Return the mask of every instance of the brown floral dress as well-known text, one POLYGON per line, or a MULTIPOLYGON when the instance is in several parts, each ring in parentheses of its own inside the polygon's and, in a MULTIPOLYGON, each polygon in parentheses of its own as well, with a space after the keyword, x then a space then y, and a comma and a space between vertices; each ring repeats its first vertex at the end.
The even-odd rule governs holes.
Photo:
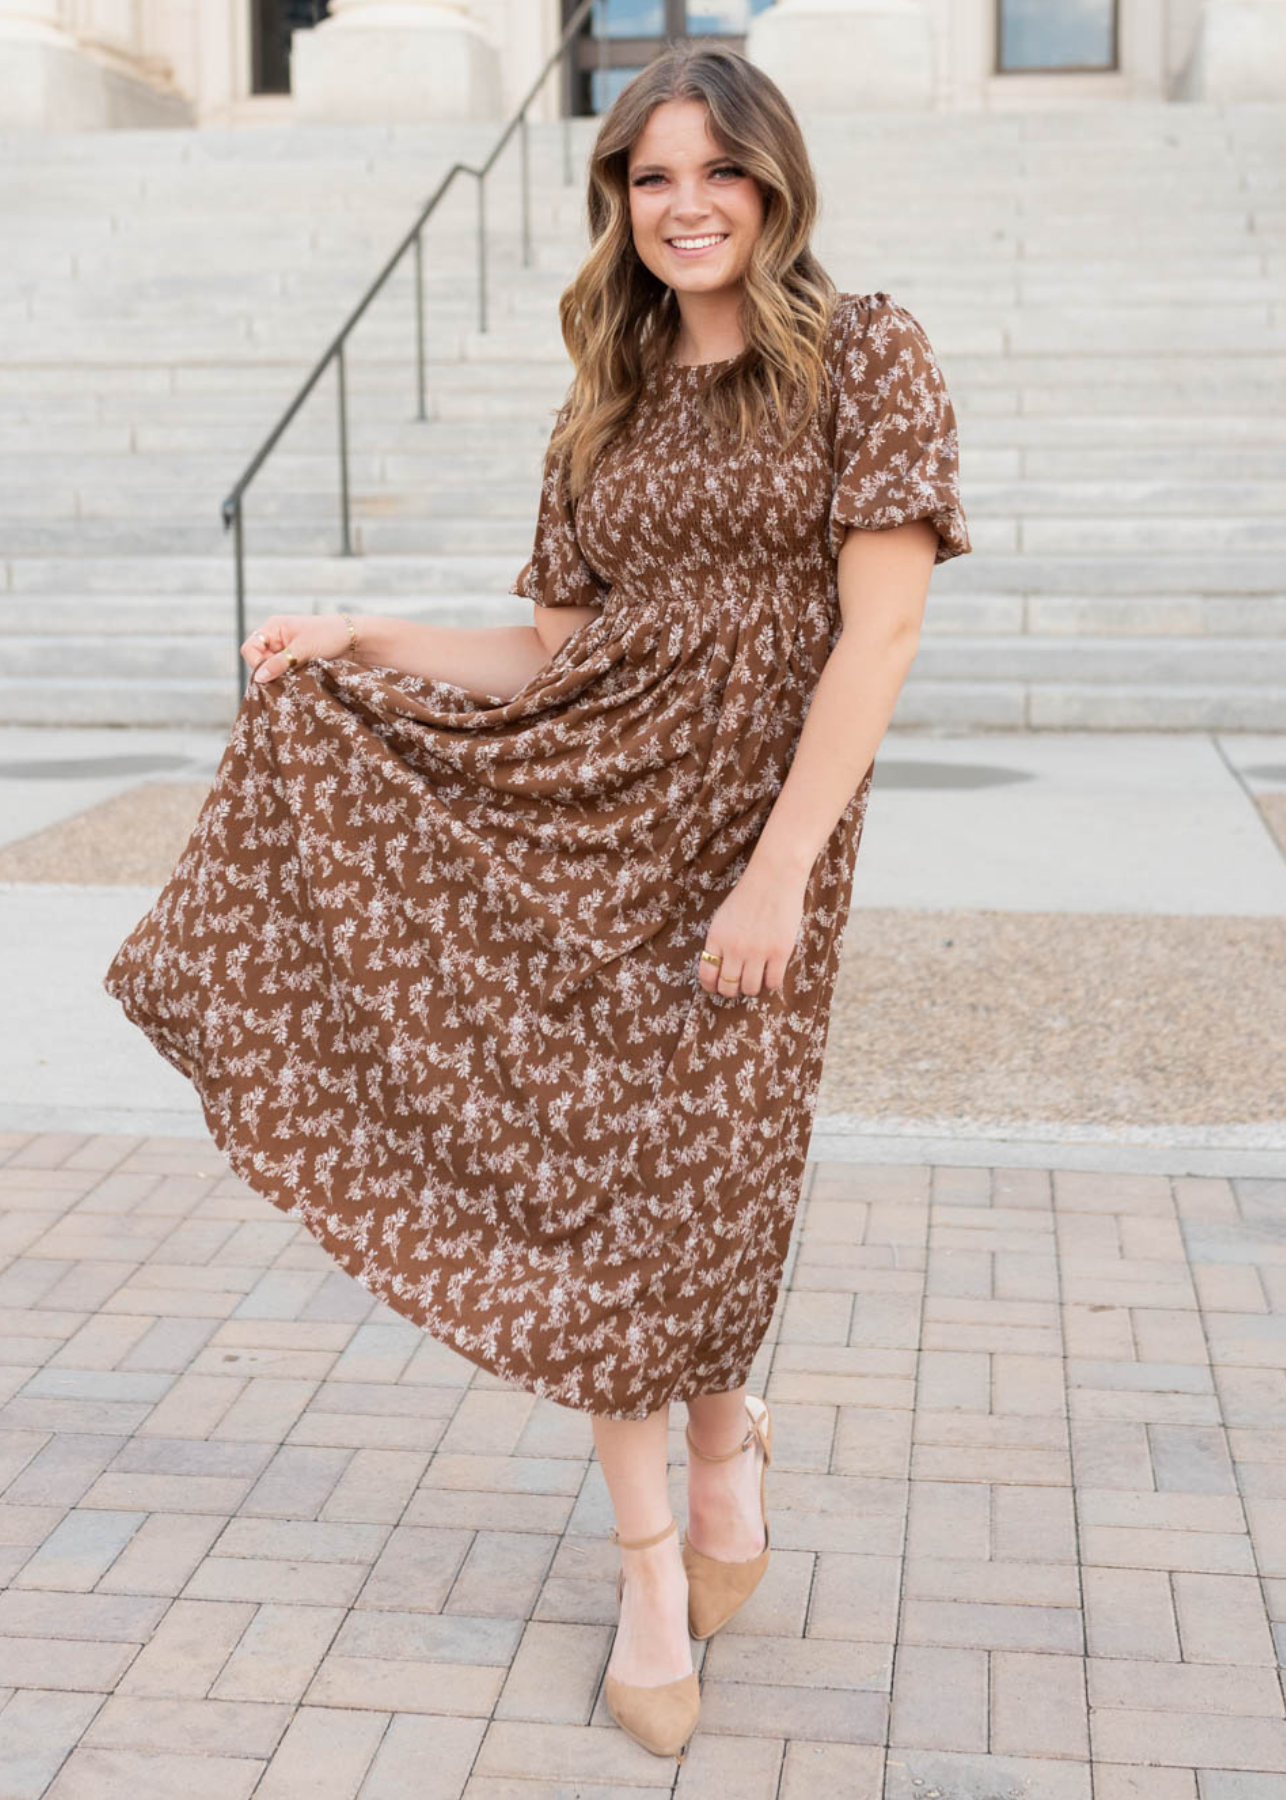
POLYGON ((800 934, 780 990, 731 999, 705 993, 696 976, 709 918, 742 872, 791 761, 813 689, 840 629, 835 561, 848 525, 874 529, 926 517, 939 529, 938 562, 971 549, 959 498, 955 414, 930 343, 913 315, 881 292, 840 296, 826 346, 835 394, 787 458, 762 442, 716 456, 694 402, 712 365, 670 365, 653 378, 571 514, 560 472, 547 459, 533 552, 510 591, 544 604, 600 607, 510 699, 338 656, 306 662, 267 684, 249 683, 190 840, 155 903, 114 955, 103 984, 156 1048, 194 1083, 210 1131, 237 1176, 314 1236, 371 1294, 500 1379, 583 1411, 638 1420, 664 1403, 740 1385, 770 1322, 798 1202, 872 763, 812 867, 800 934))

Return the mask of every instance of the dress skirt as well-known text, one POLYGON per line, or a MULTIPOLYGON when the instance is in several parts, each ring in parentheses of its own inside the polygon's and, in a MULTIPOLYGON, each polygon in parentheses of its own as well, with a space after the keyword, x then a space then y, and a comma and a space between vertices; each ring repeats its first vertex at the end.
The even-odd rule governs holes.
POLYGON ((560 466, 547 454, 533 554, 510 589, 542 605, 594 608, 518 692, 505 698, 343 656, 308 661, 265 684, 249 683, 191 837, 157 899, 113 957, 104 984, 154 1047, 194 1083, 210 1133, 238 1177, 311 1234, 372 1296, 501 1380, 589 1413, 640 1420, 666 1403, 741 1386, 772 1319, 801 1189, 873 760, 862 774, 805 879, 799 933, 780 988, 725 998, 701 986, 698 960, 715 912, 744 872, 793 760, 817 683, 842 630, 836 563, 846 532, 930 517, 939 529, 939 562, 970 548, 956 488, 954 415, 933 352, 914 317, 881 293, 840 296, 825 344, 830 398, 789 451, 765 435, 733 447, 707 416, 705 391, 725 365, 668 365, 654 372, 574 507, 560 466))

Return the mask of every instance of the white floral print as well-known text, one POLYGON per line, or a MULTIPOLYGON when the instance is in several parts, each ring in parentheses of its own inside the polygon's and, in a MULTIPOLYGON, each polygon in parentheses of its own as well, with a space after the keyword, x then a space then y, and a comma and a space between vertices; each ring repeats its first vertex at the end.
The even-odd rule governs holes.
POLYGON ((794 753, 812 692, 840 628, 835 560, 847 525, 875 529, 926 517, 939 529, 939 562, 971 548, 959 497, 955 414, 920 324, 885 293, 840 296, 826 346, 836 394, 787 457, 762 441, 716 456, 694 400, 713 365, 669 366, 655 375, 573 511, 547 458, 532 554, 510 590, 543 604, 599 608, 509 699, 340 657, 308 661, 269 684, 249 683, 191 838, 159 896, 113 957, 103 983, 156 1048, 194 1083, 211 1133, 237 1175, 312 1234, 372 1295, 502 1380, 588 1413, 641 1419, 665 1402, 739 1386, 769 1325, 798 1202, 872 763, 810 871, 801 932, 780 990, 729 999, 702 990, 696 971, 710 916, 744 869, 794 753))

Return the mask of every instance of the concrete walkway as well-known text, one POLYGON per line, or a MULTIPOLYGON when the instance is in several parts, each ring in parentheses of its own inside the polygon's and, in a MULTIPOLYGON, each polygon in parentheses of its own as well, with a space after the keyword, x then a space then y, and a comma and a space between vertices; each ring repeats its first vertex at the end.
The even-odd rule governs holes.
MULTIPOLYGON (((608 1502, 586 1417, 502 1385, 373 1301, 294 1223, 234 1178, 207 1137, 194 1096, 101 992, 101 970, 178 855, 221 745, 209 733, 0 732, 6 1032, 0 1045, 0 1571, 0 1793, 8 1800, 521 1800, 638 1800, 659 1790, 771 1800, 1278 1800, 1286 1791, 1286 982, 1286 740, 1279 737, 888 737, 877 768, 806 1187, 776 1315, 750 1380, 773 1407, 776 1455, 767 1479, 774 1555, 762 1587, 729 1627, 695 1651, 703 1718, 685 1764, 650 1757, 615 1728, 601 1697, 617 1606, 608 1502)), ((671 1409, 671 1500, 684 1520, 684 1407, 671 1409)))
MULTIPOLYGON (((1045 734, 942 737, 889 733, 880 752, 859 861, 814 1136, 817 1154, 899 1161, 1040 1162, 1119 1167, 1187 1173, 1277 1173, 1286 1135, 1286 735, 1045 734)), ((0 735, 0 969, 10 1030, 0 1036, 0 1129, 206 1136, 193 1090, 125 1020, 100 983, 111 954, 152 901, 183 847, 227 736, 219 732, 5 727, 0 735)))

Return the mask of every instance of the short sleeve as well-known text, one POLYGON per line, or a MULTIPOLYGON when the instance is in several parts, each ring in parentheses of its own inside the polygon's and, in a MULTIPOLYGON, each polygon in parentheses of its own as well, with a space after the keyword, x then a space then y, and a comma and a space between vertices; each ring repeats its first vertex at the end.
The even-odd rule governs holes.
POLYGON ((839 380, 835 411, 834 486, 827 531, 830 554, 838 557, 848 526, 877 530, 920 519, 930 519, 940 534, 934 565, 971 550, 967 521, 960 505, 956 417, 944 378, 926 333, 913 315, 883 292, 865 296, 840 296, 847 315, 841 320, 839 380))
MULTIPOLYGON (((546 449, 533 552, 508 590, 544 606, 597 606, 602 604, 610 585, 599 578, 586 561, 575 536, 573 514, 565 478, 565 458, 555 467, 546 449)), ((569 411, 569 401, 559 410, 553 430, 557 430, 569 411)))

